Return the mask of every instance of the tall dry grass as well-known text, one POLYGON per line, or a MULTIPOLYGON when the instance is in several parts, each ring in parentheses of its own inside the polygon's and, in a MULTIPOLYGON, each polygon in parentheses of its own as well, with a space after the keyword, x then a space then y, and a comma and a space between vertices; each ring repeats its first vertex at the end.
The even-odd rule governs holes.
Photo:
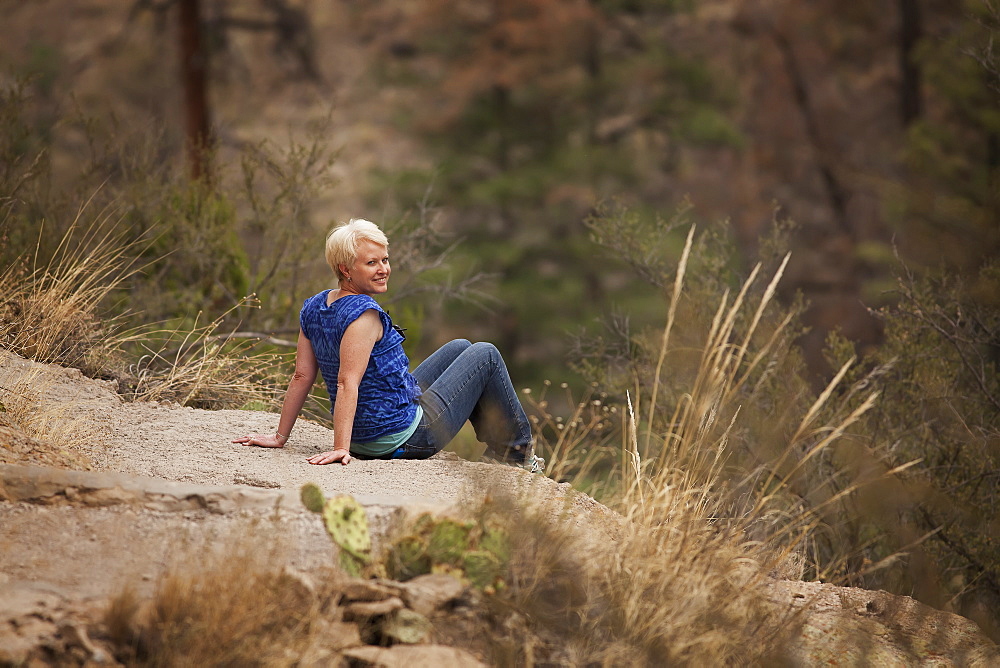
POLYGON ((820 480, 827 461, 878 399, 867 382, 845 383, 852 360, 842 366, 823 390, 811 401, 789 401, 771 416, 749 416, 742 405, 761 410, 760 393, 772 392, 793 334, 794 314, 769 317, 788 256, 765 282, 758 264, 735 293, 722 292, 699 350, 674 344, 674 329, 686 290, 686 274, 696 231, 690 229, 668 296, 666 318, 647 380, 626 393, 624 405, 612 407, 588 394, 564 419, 552 415, 546 395, 527 395, 553 476, 564 480, 578 473, 577 486, 601 492, 603 500, 621 513, 622 521, 612 533, 591 524, 580 537, 577 522, 562 525, 519 521, 513 529, 530 557, 522 561, 511 592, 521 611, 558 609, 553 626, 570 629, 574 648, 565 662, 610 665, 752 665, 782 660, 783 646, 798 621, 767 596, 772 577, 834 579, 856 555, 857 545, 847 544, 841 553, 819 545, 832 520, 860 487, 891 479, 911 464, 882 468, 866 477, 827 485, 820 480), (665 392, 664 380, 678 354, 697 358, 696 372, 684 392, 665 392), (747 444, 747 420, 782 420, 770 444, 747 444), (808 496, 800 490, 811 481, 820 489, 808 496))
POLYGON ((122 320, 101 312, 110 296, 139 269, 132 261, 138 250, 135 244, 124 239, 114 210, 103 210, 90 218, 85 204, 59 241, 53 253, 45 258, 40 252, 42 237, 48 232, 43 224, 38 231, 39 242, 34 249, 22 254, 0 274, 0 345, 28 359, 76 367, 93 374, 106 365, 107 343, 122 320))
POLYGON ((135 276, 151 263, 141 259, 145 246, 126 237, 126 231, 111 208, 89 217, 84 205, 49 257, 42 258, 40 244, 13 263, 0 275, 0 347, 34 361, 78 368, 89 376, 116 379, 121 395, 133 400, 167 400, 191 406, 217 408, 237 407, 252 401, 264 406, 276 404, 288 356, 253 339, 231 339, 226 331, 231 313, 256 306, 253 296, 241 300, 228 311, 204 323, 200 313, 193 318, 193 324, 145 323, 141 313, 119 312, 114 303, 135 276))
POLYGON ((129 398, 139 401, 170 401, 199 408, 229 408, 252 404, 256 406, 277 406, 281 397, 281 381, 286 379, 290 354, 262 347, 256 339, 232 338, 223 330, 228 326, 228 316, 235 311, 255 307, 256 299, 252 296, 242 300, 229 311, 206 323, 201 323, 202 313, 196 314, 193 324, 182 328, 143 325, 115 336, 114 345, 137 360, 128 366, 131 383, 126 394, 129 398))

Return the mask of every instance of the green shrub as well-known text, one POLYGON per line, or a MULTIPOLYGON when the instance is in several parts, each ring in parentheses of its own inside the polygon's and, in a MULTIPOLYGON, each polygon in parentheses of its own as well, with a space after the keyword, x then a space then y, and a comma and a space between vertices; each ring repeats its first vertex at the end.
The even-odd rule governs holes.
MULTIPOLYGON (((881 309, 885 341, 869 358, 863 373, 882 393, 882 399, 862 421, 855 436, 868 450, 883 453, 888 464, 896 466, 917 462, 903 473, 891 497, 867 498, 859 510, 873 527, 868 560, 876 561, 903 549, 908 555, 897 567, 868 580, 867 584, 913 595, 938 607, 950 607, 978 622, 991 636, 1000 637, 1000 540, 1000 376, 1000 267, 994 263, 987 265, 968 282, 946 272, 933 272, 920 277, 904 271, 898 282, 895 304, 881 309)), ((844 342, 834 342, 831 353, 843 357, 844 342)))

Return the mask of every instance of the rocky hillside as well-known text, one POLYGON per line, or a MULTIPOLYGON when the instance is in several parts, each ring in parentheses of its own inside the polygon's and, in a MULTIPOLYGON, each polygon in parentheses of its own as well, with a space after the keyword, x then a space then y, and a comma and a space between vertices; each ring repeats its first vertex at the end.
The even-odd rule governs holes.
MULTIPOLYGON (((149 617, 163 610, 143 608, 165 584, 228 577, 225 559, 239 553, 239 579, 262 577, 255 591, 263 598, 243 601, 241 605, 278 605, 264 596, 270 581, 295 599, 282 605, 322 611, 295 655, 265 659, 267 664, 396 666, 401 665, 503 665, 483 640, 483 634, 503 635, 483 594, 449 575, 430 575, 408 581, 350 579, 333 566, 336 551, 317 518, 300 506, 297 489, 304 481, 316 481, 326 493, 349 492, 365 505, 377 544, 417 512, 458 515, 492 489, 518 490, 539 505, 551 507, 552 517, 609 532, 598 540, 608 541, 624 520, 589 498, 545 478, 498 465, 468 462, 446 454, 423 462, 355 462, 344 468, 311 467, 303 459, 328 444, 331 432, 318 424, 300 423, 288 448, 272 452, 230 444, 233 434, 272 428, 275 415, 248 411, 208 411, 154 403, 124 405, 106 383, 85 378, 75 370, 35 364, 8 354, 0 368, 0 383, 51 417, 50 428, 67 436, 54 444, 35 440, 8 426, 0 429, 0 587, 0 661, 5 665, 110 665, 129 660, 127 632, 150 634, 149 617), (120 607, 126 590, 136 609, 122 622, 120 607)), ((1000 660, 1000 649, 969 620, 924 606, 909 598, 815 582, 774 579, 766 588, 773 603, 785 612, 792 637, 781 652, 794 665, 880 665, 991 666, 1000 660)), ((9 390, 3 402, 17 410, 9 390)))

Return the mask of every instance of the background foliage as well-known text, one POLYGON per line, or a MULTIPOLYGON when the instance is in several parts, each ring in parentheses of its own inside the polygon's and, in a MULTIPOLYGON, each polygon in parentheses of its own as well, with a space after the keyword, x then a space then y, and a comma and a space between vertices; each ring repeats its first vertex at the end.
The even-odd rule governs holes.
MULTIPOLYGON (((414 359, 454 335, 493 340, 504 350, 519 386, 566 387, 535 398, 540 424, 560 449, 573 441, 590 450, 564 467, 596 491, 628 463, 603 456, 605 408, 637 400, 650 443, 669 431, 702 362, 700 342, 711 328, 721 294, 738 292, 758 261, 770 277, 790 249, 774 301, 748 345, 770 353, 740 401, 726 470, 734 482, 789 475, 777 463, 797 432, 796 411, 809 408, 848 358, 861 357, 825 406, 840 406, 869 386, 881 392, 879 402, 850 425, 843 440, 788 478, 783 504, 809 510, 816 529, 805 553, 816 574, 908 594, 968 614, 997 638, 1000 554, 994 537, 998 460, 998 283, 1000 131, 995 3, 989 1, 883 0, 850 7, 838 2, 455 1, 320 3, 199 3, 214 135, 201 179, 186 174, 185 102, 176 70, 178 2, 135 2, 112 8, 86 3, 5 3, 0 45, 0 259, 11 285, 60 262, 70 238, 78 255, 101 248, 101 237, 66 236, 91 221, 109 224, 122 252, 119 272, 101 277, 100 303, 73 307, 66 338, 49 357, 123 379, 138 394, 160 351, 177 351, 194 331, 247 332, 268 340, 266 352, 286 351, 302 298, 330 284, 319 249, 331 221, 362 215, 390 229, 395 267, 392 309, 414 359), (668 296, 689 227, 698 227, 665 370, 657 365, 668 296), (124 336, 114 362, 83 358, 101 327, 147 333, 124 336), (589 392, 597 413, 556 421, 589 392), (586 429, 576 442, 564 436, 573 423, 586 429)), ((55 308, 10 292, 3 301, 3 333, 55 308)), ((195 394, 179 394, 200 405, 238 401, 227 389, 195 394)), ((197 369, 219 349, 203 348, 187 357, 197 369)), ((22 351, 38 343, 18 338, 22 351)))

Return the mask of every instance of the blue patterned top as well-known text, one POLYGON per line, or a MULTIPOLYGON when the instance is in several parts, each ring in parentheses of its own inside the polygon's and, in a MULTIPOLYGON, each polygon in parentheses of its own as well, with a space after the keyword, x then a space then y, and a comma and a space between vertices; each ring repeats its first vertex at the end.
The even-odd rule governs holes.
POLYGON ((304 334, 310 341, 331 400, 331 413, 335 404, 340 358, 340 344, 347 327, 369 308, 378 312, 383 328, 383 336, 374 346, 368 365, 360 382, 358 402, 353 425, 352 442, 370 442, 388 434, 403 432, 412 426, 417 416, 418 401, 421 391, 415 379, 409 371, 409 361, 402 348, 403 335, 394 329, 390 318, 374 299, 367 295, 346 295, 327 305, 329 289, 306 299, 300 312, 300 325, 304 334))

